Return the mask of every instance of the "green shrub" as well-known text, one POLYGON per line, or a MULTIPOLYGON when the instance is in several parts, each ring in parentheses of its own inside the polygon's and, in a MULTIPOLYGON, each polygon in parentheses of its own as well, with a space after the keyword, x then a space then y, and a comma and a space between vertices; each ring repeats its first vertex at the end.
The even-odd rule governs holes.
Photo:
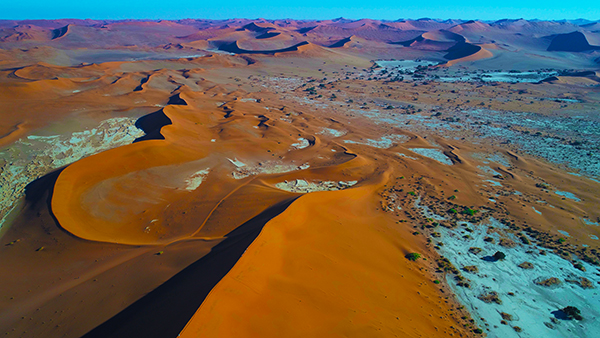
POLYGON ((466 214, 470 216, 474 216, 478 211, 479 210, 470 209, 472 208, 468 208, 463 212, 466 214))
POLYGON ((573 266, 577 269, 578 269, 584 272, 586 271, 585 267, 580 263, 575 263, 573 266))
POLYGON ((414 261, 418 260, 421 256, 421 254, 417 253, 410 253, 405 256, 408 260, 413 261, 414 261))

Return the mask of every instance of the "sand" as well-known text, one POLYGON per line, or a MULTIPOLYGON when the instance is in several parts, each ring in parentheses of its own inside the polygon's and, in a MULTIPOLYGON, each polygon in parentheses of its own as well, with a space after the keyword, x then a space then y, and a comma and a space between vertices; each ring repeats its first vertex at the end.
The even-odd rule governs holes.
POLYGON ((591 318, 599 311, 594 289, 584 289, 581 276, 597 284, 600 186, 597 73, 596 52, 548 51, 554 39, 580 29, 592 47, 598 33, 574 23, 503 21, 491 23, 421 19, 395 22, 341 19, 320 21, 262 20, 96 21, 92 20, 0 21, 0 147, 1 210, 0 247, 0 332, 23 337, 74 337, 385 336, 504 336, 537 334, 592 336, 598 328, 591 318), (552 312, 569 304, 582 308, 584 322, 569 321, 552 312), (478 296, 496 290, 503 304, 485 303, 478 296), (534 282, 556 276, 564 284, 553 289, 534 282), (503 262, 480 260, 496 250, 508 254, 503 262), (467 253, 475 245, 486 251, 477 256, 467 253), (533 264, 533 270, 517 267, 524 259, 533 264), (477 274, 460 270, 471 265, 479 266, 477 274), (513 315, 512 322, 502 318, 501 311, 513 315), (471 289, 457 285, 469 281, 471 289))

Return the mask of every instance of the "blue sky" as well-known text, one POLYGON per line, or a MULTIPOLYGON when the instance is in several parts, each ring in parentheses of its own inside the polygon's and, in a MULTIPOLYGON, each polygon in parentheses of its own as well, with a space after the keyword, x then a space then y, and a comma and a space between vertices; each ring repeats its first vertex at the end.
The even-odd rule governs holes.
POLYGON ((600 0, 544 0, 498 0, 494 1, 478 0, 371 1, 367 0, 348 0, 344 1, 320 0, 283 0, 275 1, 253 0, 222 0, 218 1, 186 0, 165 1, 149 0, 142 1, 138 0, 62 1, 35 0, 31 1, 0 0, 2 9, 0 19, 44 19, 65 18, 118 19, 134 18, 159 19, 200 18, 216 19, 239 18, 260 18, 329 19, 339 17, 355 19, 365 18, 393 20, 403 18, 420 18, 425 17, 438 18, 473 19, 492 20, 505 18, 548 19, 569 19, 582 18, 600 21, 600 0))

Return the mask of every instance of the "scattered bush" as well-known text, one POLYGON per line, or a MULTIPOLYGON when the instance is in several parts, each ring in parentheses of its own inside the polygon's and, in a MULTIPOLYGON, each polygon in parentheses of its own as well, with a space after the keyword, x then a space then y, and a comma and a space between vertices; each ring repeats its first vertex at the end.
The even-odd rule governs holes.
POLYGON ((410 253, 405 256, 408 260, 413 261, 414 261, 418 260, 421 256, 421 254, 417 253, 410 253))
POLYGON ((473 265, 469 265, 471 266, 464 266, 462 269, 467 272, 473 273, 477 273, 478 271, 478 267, 473 265))
POLYGON ((524 235, 520 235, 522 236, 519 236, 519 238, 523 244, 527 244, 527 245, 531 244, 530 240, 526 237, 524 235))
POLYGON ((482 334, 483 332, 483 330, 479 328, 477 328, 472 331, 477 334, 482 334))
POLYGON ((573 266, 577 269, 584 272, 586 271, 585 267, 580 263, 575 263, 573 266))
POLYGON ((506 256, 503 252, 497 251, 499 252, 496 252, 493 256, 493 257, 496 261, 500 260, 504 260, 506 256))
POLYGON ((502 304, 502 302, 497 292, 493 291, 490 292, 486 293, 485 293, 478 296, 477 298, 485 302, 486 303, 491 303, 502 304))
POLYGON ((566 281, 570 283, 576 284, 585 289, 590 289, 595 288, 592 282, 588 279, 584 277, 580 277, 577 279, 567 279, 566 281))
POLYGON ((522 332, 522 329, 518 326, 514 326, 513 329, 517 332, 522 332))
POLYGON ((470 247, 468 251, 473 254, 479 254, 482 250, 481 248, 475 247, 470 247))
POLYGON ((567 317, 569 320, 574 319, 579 320, 583 320, 583 318, 579 309, 573 306, 568 306, 560 310, 567 316, 567 317))
POLYGON ((500 240, 499 245, 503 246, 504 247, 511 248, 516 246, 516 243, 510 239, 504 238, 500 240))
POLYGON ((536 281, 535 284, 548 287, 551 286, 555 285, 559 285, 562 283, 559 278, 554 277, 552 277, 547 279, 536 281))
POLYGON ((479 211, 474 209, 468 208, 462 212, 470 216, 473 216, 479 211))
POLYGON ((528 262, 524 262, 518 265, 518 266, 523 269, 533 269, 534 267, 532 263, 528 262))
POLYGON ((450 272, 457 275, 459 274, 459 271, 458 270, 447 258, 443 257, 442 258, 437 260, 437 264, 440 269, 446 272, 450 272))
POLYGON ((512 315, 511 315, 507 313, 501 312, 500 314, 503 319, 507 321, 512 321, 513 319, 512 315))

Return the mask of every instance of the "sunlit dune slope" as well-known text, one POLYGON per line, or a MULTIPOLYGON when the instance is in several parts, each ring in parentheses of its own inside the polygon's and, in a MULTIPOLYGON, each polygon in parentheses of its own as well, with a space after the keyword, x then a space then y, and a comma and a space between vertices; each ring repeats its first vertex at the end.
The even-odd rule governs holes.
POLYGON ((399 337, 446 336, 459 333, 450 327, 458 324, 448 316, 448 306, 433 283, 425 279, 420 267, 404 258, 407 253, 417 249, 410 239, 411 235, 384 217, 372 199, 376 189, 383 182, 368 182, 363 187, 337 192, 316 193, 304 196, 297 200, 283 213, 268 223, 240 260, 220 283, 215 287, 183 331, 180 337, 317 337, 366 337, 395 336, 399 337))

